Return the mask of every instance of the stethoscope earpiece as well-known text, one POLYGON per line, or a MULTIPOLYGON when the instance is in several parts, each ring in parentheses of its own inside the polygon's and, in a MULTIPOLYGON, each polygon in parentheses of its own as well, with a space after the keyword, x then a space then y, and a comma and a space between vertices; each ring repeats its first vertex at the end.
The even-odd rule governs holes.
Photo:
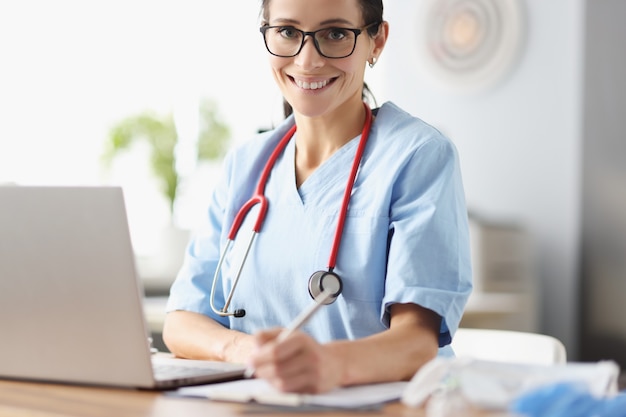
POLYGON ((310 277, 308 286, 309 288, 309 293, 314 300, 325 290, 331 291, 331 295, 328 299, 324 301, 324 304, 330 304, 334 302, 341 293, 343 288, 342 282, 340 278, 336 273, 328 271, 317 271, 310 277))

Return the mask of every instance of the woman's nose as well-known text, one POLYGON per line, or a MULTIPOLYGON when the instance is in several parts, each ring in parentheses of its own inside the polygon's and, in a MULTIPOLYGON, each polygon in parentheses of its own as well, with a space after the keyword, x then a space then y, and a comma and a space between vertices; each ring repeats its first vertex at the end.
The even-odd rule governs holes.
POLYGON ((315 45, 314 39, 310 35, 305 38, 303 46, 299 54, 295 58, 294 62, 298 65, 303 68, 313 68, 322 66, 325 58, 320 54, 315 45))

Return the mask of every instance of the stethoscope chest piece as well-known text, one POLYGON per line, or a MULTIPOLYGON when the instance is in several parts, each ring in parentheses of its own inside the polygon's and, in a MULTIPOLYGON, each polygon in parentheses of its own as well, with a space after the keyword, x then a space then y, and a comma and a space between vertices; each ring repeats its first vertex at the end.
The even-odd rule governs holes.
POLYGON ((330 304, 335 301, 342 291, 342 282, 338 275, 333 272, 327 271, 317 271, 310 277, 308 286, 311 297, 315 299, 325 290, 329 290, 332 294, 323 304, 330 304))

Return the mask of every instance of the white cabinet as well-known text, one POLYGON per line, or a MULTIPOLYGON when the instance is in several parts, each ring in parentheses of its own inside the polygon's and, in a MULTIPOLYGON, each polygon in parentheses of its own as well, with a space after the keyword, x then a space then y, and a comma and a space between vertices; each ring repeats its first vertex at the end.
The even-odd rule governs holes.
POLYGON ((462 322, 462 327, 505 329, 537 332, 538 303, 536 301, 536 285, 532 265, 528 237, 523 228, 516 224, 492 222, 470 216, 470 243, 471 247, 474 290, 468 301, 462 322))

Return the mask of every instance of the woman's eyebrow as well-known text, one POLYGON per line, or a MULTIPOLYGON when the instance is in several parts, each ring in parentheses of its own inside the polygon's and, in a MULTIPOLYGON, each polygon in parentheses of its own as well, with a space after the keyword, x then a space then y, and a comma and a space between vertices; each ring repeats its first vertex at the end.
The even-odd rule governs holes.
MULTIPOLYGON (((337 24, 346 25, 353 25, 353 23, 348 20, 340 18, 333 18, 335 19, 330 19, 320 22, 318 26, 339 25, 337 24)), ((278 19, 273 19, 269 22, 273 25, 279 24, 282 25, 298 25, 302 23, 297 20, 289 18, 276 18, 278 19)))
POLYGON ((298 25, 300 22, 296 20, 287 18, 278 18, 276 19, 272 19, 270 20, 270 24, 274 25, 278 24, 285 25, 298 25))
POLYGON ((338 24, 353 25, 353 23, 348 20, 340 18, 334 18, 336 19, 331 19, 320 22, 320 26, 324 26, 334 24, 338 24))

